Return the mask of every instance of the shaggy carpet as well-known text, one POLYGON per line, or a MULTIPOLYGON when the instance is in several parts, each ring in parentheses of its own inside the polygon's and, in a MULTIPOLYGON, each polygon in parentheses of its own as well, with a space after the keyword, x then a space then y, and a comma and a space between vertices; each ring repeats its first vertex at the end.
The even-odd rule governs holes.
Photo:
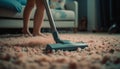
POLYGON ((22 36, 18 34, 13 34, 1 35, 0 38, 0 69, 120 69, 120 35, 118 34, 104 34, 98 33, 100 34, 94 33, 82 33, 72 34, 74 33, 68 34, 60 34, 60 38, 64 40, 70 40, 74 42, 86 42, 88 45, 89 46, 84 49, 80 49, 79 47, 76 51, 65 51, 59 50, 55 52, 55 51, 50 52, 52 53, 45 53, 44 50, 46 46, 47 43, 51 44, 55 43, 50 33, 46 33, 47 36, 45 37, 38 36, 34 37, 28 37, 22 36))

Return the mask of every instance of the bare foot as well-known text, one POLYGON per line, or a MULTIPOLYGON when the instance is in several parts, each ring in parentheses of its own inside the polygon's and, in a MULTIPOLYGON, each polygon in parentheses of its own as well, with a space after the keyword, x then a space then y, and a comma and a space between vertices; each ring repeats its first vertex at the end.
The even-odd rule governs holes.
POLYGON ((47 35, 40 33, 36 34, 33 34, 33 36, 39 36, 46 37, 47 35))
POLYGON ((22 31, 25 36, 32 36, 32 35, 29 31, 23 30, 22 31))

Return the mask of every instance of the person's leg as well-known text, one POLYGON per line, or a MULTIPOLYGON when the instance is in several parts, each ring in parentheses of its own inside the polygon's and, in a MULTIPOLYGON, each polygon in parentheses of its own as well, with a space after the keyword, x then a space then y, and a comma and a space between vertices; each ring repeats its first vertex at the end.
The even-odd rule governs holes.
POLYGON ((33 36, 42 36, 41 30, 41 26, 43 22, 44 14, 44 12, 45 8, 43 3, 42 0, 36 0, 36 10, 34 18, 34 23, 33 32, 33 36))
POLYGON ((30 14, 32 10, 33 9, 35 4, 35 0, 27 0, 27 4, 24 10, 23 17, 23 29, 22 30, 23 34, 27 34, 31 36, 31 33, 29 31, 29 24, 30 14))

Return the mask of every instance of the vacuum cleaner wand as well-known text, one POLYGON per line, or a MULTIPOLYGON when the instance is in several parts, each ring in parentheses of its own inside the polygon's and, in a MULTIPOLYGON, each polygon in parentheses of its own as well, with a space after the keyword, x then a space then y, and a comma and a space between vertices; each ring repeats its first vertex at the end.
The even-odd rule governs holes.
POLYGON ((44 4, 46 11, 46 12, 48 16, 49 22, 52 29, 52 34, 54 39, 57 44, 48 44, 45 50, 48 51, 56 50, 54 51, 61 50, 66 50, 73 51, 77 49, 78 48, 82 48, 82 49, 88 46, 86 45, 88 44, 82 43, 76 43, 66 40, 61 40, 59 37, 58 32, 56 28, 56 27, 52 14, 48 3, 47 0, 42 0, 44 4))
POLYGON ((46 12, 48 16, 48 21, 49 19, 50 26, 52 30, 53 37, 57 44, 58 42, 59 44, 60 39, 58 35, 58 32, 55 26, 56 26, 54 20, 49 6, 47 0, 42 0, 44 1, 45 9, 46 7, 46 12))

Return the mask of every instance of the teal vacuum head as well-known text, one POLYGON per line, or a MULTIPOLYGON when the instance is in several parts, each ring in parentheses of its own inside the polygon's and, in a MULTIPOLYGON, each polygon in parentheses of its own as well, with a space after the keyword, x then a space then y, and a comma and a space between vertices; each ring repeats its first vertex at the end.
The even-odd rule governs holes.
POLYGON ((57 50, 70 51, 74 51, 78 49, 79 48, 84 49, 84 48, 89 46, 85 43, 81 42, 77 43, 69 41, 70 40, 60 40, 58 36, 58 34, 59 33, 55 32, 53 34, 54 39, 56 42, 56 44, 49 44, 47 45, 45 50, 47 51, 45 52, 52 52, 53 50, 57 51, 57 50))
POLYGON ((57 44, 48 44, 45 49, 46 52, 49 52, 53 50, 58 51, 56 50, 61 50, 66 51, 64 50, 73 51, 78 49, 76 48, 82 48, 82 49, 88 46, 86 45, 88 44, 82 43, 84 42, 80 43, 76 43, 66 40, 61 40, 58 35, 58 31, 57 31, 56 27, 52 14, 48 3, 47 0, 42 0, 44 4, 46 10, 47 16, 48 14, 48 18, 50 25, 50 26, 52 29, 53 33, 52 34, 54 39, 56 43, 57 44))
POLYGON ((69 51, 74 51, 78 49, 78 48, 85 49, 83 48, 88 47, 87 44, 83 43, 74 43, 66 44, 59 43, 55 44, 48 44, 45 50, 47 51, 45 52, 52 52, 53 50, 58 51, 58 50, 69 51))

